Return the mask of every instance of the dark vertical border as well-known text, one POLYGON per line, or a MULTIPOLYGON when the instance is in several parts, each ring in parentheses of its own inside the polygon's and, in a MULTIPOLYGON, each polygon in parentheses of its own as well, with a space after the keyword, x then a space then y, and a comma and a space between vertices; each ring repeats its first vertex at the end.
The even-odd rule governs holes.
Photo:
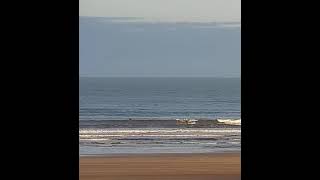
MULTIPOLYGON (((293 46, 302 45, 306 45, 295 41, 301 32, 292 33, 300 27, 305 28, 299 23, 304 21, 299 21, 289 12, 292 11, 302 17, 302 12, 296 13, 298 8, 289 7, 294 3, 280 2, 276 3, 250 0, 242 0, 242 43, 241 47, 242 51, 241 72, 242 72, 241 85, 242 97, 241 95, 242 131, 242 140, 241 159, 242 179, 292 179, 290 176, 295 177, 294 179, 305 179, 306 172, 302 178, 298 178, 298 174, 302 174, 302 168, 296 168, 302 165, 298 160, 298 155, 302 155, 301 147, 305 148, 305 145, 298 145, 307 140, 298 141, 300 135, 303 128, 297 127, 303 124, 304 118, 295 121, 302 108, 297 109, 293 106, 299 106, 298 97, 301 92, 296 92, 300 88, 305 86, 299 86, 297 82, 298 78, 289 73, 290 69, 293 67, 296 54, 301 49, 294 49, 293 46), (288 29, 284 26, 289 24, 288 29), (292 91, 296 93, 291 95, 292 91), (298 131, 299 135, 295 135, 298 131)), ((294 72, 300 76, 304 73, 299 70, 294 72)), ((299 62, 303 61, 302 57, 299 62)))
POLYGON ((3 10, 8 9, 4 18, 8 24, 2 24, 5 30, 3 43, 7 49, 5 51, 8 55, 5 59, 8 64, 1 67, 7 70, 5 77, 10 84, 2 84, 8 91, 2 95, 8 98, 7 102, 2 100, 6 112, 2 114, 2 129, 7 131, 3 137, 2 146, 4 150, 2 163, 5 167, 4 171, 9 179, 70 179, 79 179, 79 52, 79 0, 68 0, 66 1, 30 1, 14 2, 10 5, 3 5, 3 10), (7 163, 4 157, 9 157, 7 163), (10 117, 5 117, 6 113, 10 117))
POLYGON ((264 152, 259 150, 259 135, 259 130, 264 131, 257 126, 263 119, 259 118, 259 110, 263 102, 259 102, 261 97, 258 96, 259 91, 258 86, 259 81, 263 81, 257 72, 263 70, 257 66, 263 62, 263 58, 259 58, 258 52, 259 52, 259 38, 258 34, 261 33, 259 25, 264 18, 259 19, 258 7, 254 6, 259 4, 249 0, 241 0, 241 117, 242 121, 241 128, 241 179, 245 180, 262 179, 259 175, 259 162, 260 160, 258 154, 264 152))

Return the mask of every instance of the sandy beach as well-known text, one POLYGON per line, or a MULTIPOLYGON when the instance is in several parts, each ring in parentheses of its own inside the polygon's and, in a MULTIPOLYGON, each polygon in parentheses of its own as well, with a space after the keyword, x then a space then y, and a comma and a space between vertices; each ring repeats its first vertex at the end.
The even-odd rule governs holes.
POLYGON ((205 154, 143 154, 137 155, 129 154, 125 155, 91 156, 80 156, 80 180, 139 180, 161 180, 165 179, 172 180, 240 180, 241 178, 240 153, 209 153, 205 154))

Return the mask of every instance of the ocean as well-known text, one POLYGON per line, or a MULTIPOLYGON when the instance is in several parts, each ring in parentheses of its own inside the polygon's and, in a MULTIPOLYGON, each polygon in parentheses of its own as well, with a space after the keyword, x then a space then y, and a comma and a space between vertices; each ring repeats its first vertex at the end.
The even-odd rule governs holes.
POLYGON ((79 89, 80 95, 79 124, 80 132, 80 155, 131 153, 188 153, 240 151, 241 147, 241 100, 240 96, 241 82, 241 78, 211 78, 207 77, 189 78, 185 77, 181 78, 157 77, 158 78, 144 77, 132 77, 128 78, 124 77, 80 77, 80 85, 79 89))

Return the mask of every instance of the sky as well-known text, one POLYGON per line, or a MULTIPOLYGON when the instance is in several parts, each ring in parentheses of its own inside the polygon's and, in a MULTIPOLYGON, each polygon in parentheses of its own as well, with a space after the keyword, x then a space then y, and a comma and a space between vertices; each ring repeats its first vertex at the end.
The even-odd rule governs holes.
POLYGON ((79 46, 80 50, 80 76, 103 76, 112 77, 116 76, 126 77, 130 76, 147 77, 240 77, 241 49, 240 0, 80 0, 80 42, 79 46))
POLYGON ((80 0, 80 16, 110 17, 141 17, 153 20, 162 21, 232 21, 241 21, 241 0, 80 0))

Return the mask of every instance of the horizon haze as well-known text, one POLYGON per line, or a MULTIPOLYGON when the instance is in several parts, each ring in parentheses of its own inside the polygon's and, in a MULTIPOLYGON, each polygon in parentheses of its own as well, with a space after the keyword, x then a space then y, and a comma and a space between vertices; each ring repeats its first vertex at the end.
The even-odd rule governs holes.
POLYGON ((241 24, 236 22, 158 22, 146 21, 142 18, 128 17, 84 17, 80 16, 80 76, 83 77, 241 77, 241 24))

